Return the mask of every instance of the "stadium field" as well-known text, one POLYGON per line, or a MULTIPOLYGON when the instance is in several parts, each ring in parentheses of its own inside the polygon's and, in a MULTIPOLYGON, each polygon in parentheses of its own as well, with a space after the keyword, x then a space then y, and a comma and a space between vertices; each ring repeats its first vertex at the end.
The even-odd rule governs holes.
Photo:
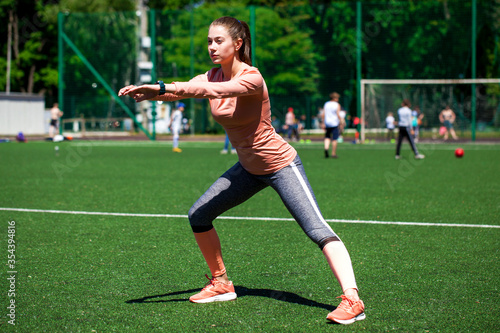
POLYGON ((324 160, 321 143, 296 144, 323 215, 346 244, 352 258, 361 296, 366 305, 366 320, 346 326, 327 323, 326 316, 339 302, 340 290, 322 254, 290 217, 276 193, 268 188, 215 221, 221 240, 228 273, 235 284, 238 299, 232 302, 192 304, 187 298, 202 289, 209 271, 196 244, 187 220, 188 209, 214 180, 237 160, 236 155, 221 155, 222 142, 185 142, 181 141, 182 154, 172 154, 170 142, 77 141, 55 144, 46 142, 10 143, 0 144, 0 225, 3 268, 0 286, 2 294, 0 332, 386 332, 493 332, 499 330, 500 296, 500 205, 500 145, 460 144, 466 153, 460 160, 454 156, 455 144, 419 144, 427 159, 416 161, 410 154, 408 144, 404 142, 402 160, 395 161, 393 144, 339 145, 339 159, 324 160))

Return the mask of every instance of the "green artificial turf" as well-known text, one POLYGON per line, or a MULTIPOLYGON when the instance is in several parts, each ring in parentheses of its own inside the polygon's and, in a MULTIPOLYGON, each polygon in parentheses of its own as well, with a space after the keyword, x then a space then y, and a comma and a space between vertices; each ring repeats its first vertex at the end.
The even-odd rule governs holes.
POLYGON ((1 305, 0 332, 296 332, 382 332, 389 331, 412 332, 498 332, 500 270, 498 263, 500 245, 498 228, 469 226, 474 225, 500 225, 499 180, 500 146, 464 144, 465 156, 458 160, 452 152, 459 145, 418 145, 426 159, 418 162, 411 157, 407 143, 403 148, 402 160, 394 161, 394 146, 385 144, 363 145, 339 144, 339 159, 324 160, 321 143, 296 144, 322 212, 345 243, 351 255, 361 295, 366 305, 366 320, 345 326, 326 323, 326 315, 340 302, 336 298, 341 292, 321 253, 290 217, 276 193, 267 188, 214 223, 221 239, 228 275, 235 283, 238 299, 233 302, 194 304, 187 301, 190 295, 199 291, 206 281, 204 274, 209 272, 196 244, 185 215, 196 199, 237 159, 235 155, 219 155, 222 143, 181 142, 183 153, 174 155, 168 142, 60 142, 57 155, 53 143, 0 144, 0 208, 21 208, 42 210, 26 212, 0 209, 1 248, 5 256, 0 287, 4 296, 1 305), (9 297, 8 221, 15 221, 15 297, 9 297), (16 303, 15 326, 8 323, 8 304, 13 298, 16 303), (93 212, 163 215, 133 216, 88 215, 93 212), (428 225, 398 224, 374 224, 369 222, 424 222, 428 225), (265 218, 256 220, 234 219, 230 217, 265 218), (55 214, 47 210, 72 212, 55 214))

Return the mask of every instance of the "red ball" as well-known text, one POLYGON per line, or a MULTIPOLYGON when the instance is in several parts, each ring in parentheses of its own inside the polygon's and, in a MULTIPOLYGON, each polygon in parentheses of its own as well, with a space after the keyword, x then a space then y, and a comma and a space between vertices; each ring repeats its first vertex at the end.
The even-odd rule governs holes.
POLYGON ((464 150, 461 148, 457 148, 455 151, 455 155, 458 159, 459 158, 463 157, 464 154, 464 150))

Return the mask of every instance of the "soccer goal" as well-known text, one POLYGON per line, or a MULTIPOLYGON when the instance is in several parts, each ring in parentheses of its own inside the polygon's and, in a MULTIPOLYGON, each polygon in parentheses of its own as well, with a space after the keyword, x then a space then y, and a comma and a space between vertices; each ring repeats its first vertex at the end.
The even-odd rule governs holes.
POLYGON ((440 125, 439 114, 447 105, 456 113, 456 120, 455 124, 456 130, 471 131, 473 140, 475 140, 475 131, 500 130, 500 78, 497 79, 444 79, 422 80, 409 79, 407 80, 361 79, 361 123, 360 136, 361 142, 365 141, 367 132, 374 132, 383 133, 385 129, 385 119, 388 113, 392 112, 397 118, 397 111, 403 99, 409 99, 412 105, 412 110, 418 108, 424 116, 421 126, 423 130, 436 130, 440 125))

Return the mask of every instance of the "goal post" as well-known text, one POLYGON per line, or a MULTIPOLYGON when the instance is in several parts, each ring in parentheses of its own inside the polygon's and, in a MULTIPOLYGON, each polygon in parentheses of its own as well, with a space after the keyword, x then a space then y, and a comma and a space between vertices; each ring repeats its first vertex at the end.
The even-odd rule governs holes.
POLYGON ((408 98, 414 105, 420 105, 425 116, 432 121, 428 124, 432 127, 440 125, 436 122, 437 116, 444 106, 449 105, 456 108, 463 120, 462 126, 470 126, 473 142, 475 138, 477 110, 480 107, 482 122, 498 126, 500 115, 500 77, 491 79, 360 79, 361 108, 360 121, 360 142, 365 142, 367 130, 385 128, 385 116, 387 112, 396 112, 404 98, 408 98))

